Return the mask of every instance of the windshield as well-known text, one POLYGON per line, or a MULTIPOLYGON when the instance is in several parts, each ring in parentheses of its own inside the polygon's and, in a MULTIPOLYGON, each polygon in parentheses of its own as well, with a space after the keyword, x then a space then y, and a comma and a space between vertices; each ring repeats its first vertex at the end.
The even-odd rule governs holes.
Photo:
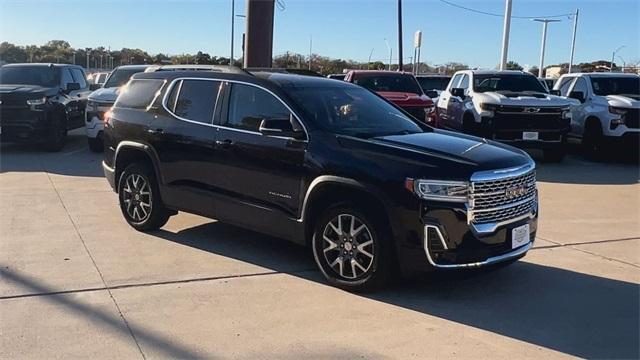
POLYGON ((431 90, 444 90, 447 86, 451 78, 443 77, 416 77, 422 89, 426 91, 431 90))
POLYGON ((46 87, 55 87, 59 85, 59 73, 56 68, 47 66, 26 66, 8 67, 0 67, 0 84, 36 85, 46 87))
POLYGON ((129 80, 131 76, 135 74, 140 72, 144 72, 144 69, 138 68, 134 68, 132 69, 117 69, 113 72, 111 74, 105 83, 104 88, 120 87, 126 84, 129 80))
POLYGON ((474 91, 480 93, 489 91, 494 92, 537 92, 546 93, 547 91, 536 77, 532 75, 508 74, 474 74, 474 91))
POLYGON ((413 93, 422 95, 423 92, 414 77, 411 75, 397 74, 389 75, 357 74, 354 83, 376 92, 402 92, 413 93))
POLYGON ((599 96, 614 95, 640 95, 640 77, 591 77, 591 81, 594 93, 599 96))
POLYGON ((297 88, 284 88, 291 98, 299 104, 306 117, 325 130, 335 133, 365 138, 390 135, 417 133, 424 132, 420 127, 399 110, 366 89, 350 87, 309 87, 297 88))

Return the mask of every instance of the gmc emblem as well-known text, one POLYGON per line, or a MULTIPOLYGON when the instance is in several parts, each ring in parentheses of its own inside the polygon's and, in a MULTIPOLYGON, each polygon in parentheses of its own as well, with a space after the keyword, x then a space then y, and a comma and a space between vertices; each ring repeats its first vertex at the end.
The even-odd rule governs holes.
POLYGON ((524 108, 524 112, 531 113, 538 113, 540 110, 540 108, 526 107, 524 108))
POLYGON ((515 197, 520 197, 526 194, 527 189, 523 186, 518 186, 520 187, 516 187, 510 188, 505 190, 505 197, 508 199, 517 198, 515 197))

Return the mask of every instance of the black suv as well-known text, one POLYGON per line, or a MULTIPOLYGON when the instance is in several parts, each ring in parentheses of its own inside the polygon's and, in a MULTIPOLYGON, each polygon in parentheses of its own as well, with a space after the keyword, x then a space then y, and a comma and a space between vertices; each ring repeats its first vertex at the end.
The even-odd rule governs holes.
POLYGON ((265 72, 250 74, 240 70, 225 72, 156 72, 135 74, 105 118, 105 176, 119 196, 121 211, 130 225, 142 232, 160 227, 179 210, 195 213, 311 246, 318 267, 331 284, 347 289, 360 290, 383 284, 395 269, 400 275, 435 268, 465 268, 511 261, 523 256, 533 244, 537 225, 537 197, 534 163, 521 149, 463 134, 434 129, 411 118, 398 107, 360 86, 323 78, 265 72))
POLYGON ((88 83, 83 69, 79 66, 64 64, 33 64, 11 64, 0 67, 0 130, 2 142, 11 141, 43 143, 49 151, 59 151, 65 146, 67 131, 84 126, 84 112, 88 96, 91 91, 91 87, 88 83))

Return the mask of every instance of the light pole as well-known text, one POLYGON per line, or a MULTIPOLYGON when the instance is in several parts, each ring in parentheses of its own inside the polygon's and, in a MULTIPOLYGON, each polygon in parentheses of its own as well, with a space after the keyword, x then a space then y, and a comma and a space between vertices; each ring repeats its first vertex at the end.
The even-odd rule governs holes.
POLYGON ((398 45, 399 47, 398 52, 399 56, 398 65, 398 71, 403 71, 403 56, 402 35, 402 0, 398 0, 398 45))
POLYGON ((231 0, 231 29, 230 50, 230 66, 233 66, 234 62, 234 31, 235 11, 235 0, 231 0))
POLYGON ((570 59, 568 73, 572 73, 572 67, 574 58, 575 46, 577 27, 577 25, 579 13, 579 9, 576 9, 576 12, 574 16, 573 32, 572 37, 572 42, 570 59))
POLYGON ((388 68, 389 72, 391 70, 392 54, 392 49, 389 44, 388 40, 385 37, 384 39, 385 43, 389 51, 389 63, 388 68))
POLYGON ((372 48, 369 56, 368 61, 367 70, 371 69, 370 68, 371 58, 374 51, 374 48, 372 48))
POLYGON ((624 73, 625 72, 626 62, 622 57, 618 55, 617 57, 621 60, 623 64, 622 69, 622 73, 624 73))
POLYGON ((617 48, 617 49, 613 51, 610 67, 610 72, 613 72, 613 65, 616 53, 623 48, 627 46, 625 45, 623 45, 617 48))
POLYGON ((311 70, 312 56, 312 35, 310 35, 309 46, 309 62, 308 67, 309 65, 309 70, 311 70))
POLYGON ((500 70, 505 70, 507 62, 508 54, 508 49, 510 26, 511 16, 512 0, 505 0, 505 10, 503 31, 503 35, 501 57, 500 70))
POLYGON ((554 22, 558 22, 561 20, 543 19, 533 19, 533 21, 540 22, 544 23, 543 24, 542 41, 541 47, 541 51, 539 67, 538 78, 542 78, 544 63, 544 59, 546 44, 546 39, 547 29, 548 23, 554 22))

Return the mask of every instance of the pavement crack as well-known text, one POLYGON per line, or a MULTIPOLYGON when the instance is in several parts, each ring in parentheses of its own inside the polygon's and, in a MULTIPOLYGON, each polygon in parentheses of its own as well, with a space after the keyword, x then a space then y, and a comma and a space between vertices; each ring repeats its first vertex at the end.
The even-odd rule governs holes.
POLYGON ((555 248, 570 248, 570 249, 588 254, 607 260, 622 263, 633 267, 640 268, 640 266, 636 264, 626 261, 615 258, 608 257, 600 254, 577 247, 581 245, 600 244, 604 243, 619 242, 635 240, 639 240, 640 237, 636 237, 613 239, 602 240, 589 242, 582 242, 568 243, 564 244, 559 242, 544 238, 538 236, 539 239, 556 244, 554 245, 535 247, 530 250, 537 250, 555 248))
MULTIPOLYGON (((59 192, 48 171, 44 171, 55 192, 66 214, 90 259, 94 266, 104 286, 104 290, 106 290, 115 306, 117 311, 138 349, 143 360, 147 359, 140 345, 127 320, 122 312, 107 283, 106 282, 104 277, 95 260, 87 246, 85 241, 78 227, 70 213, 59 192)), ((46 169, 42 163, 41 164, 44 170, 46 169)))

